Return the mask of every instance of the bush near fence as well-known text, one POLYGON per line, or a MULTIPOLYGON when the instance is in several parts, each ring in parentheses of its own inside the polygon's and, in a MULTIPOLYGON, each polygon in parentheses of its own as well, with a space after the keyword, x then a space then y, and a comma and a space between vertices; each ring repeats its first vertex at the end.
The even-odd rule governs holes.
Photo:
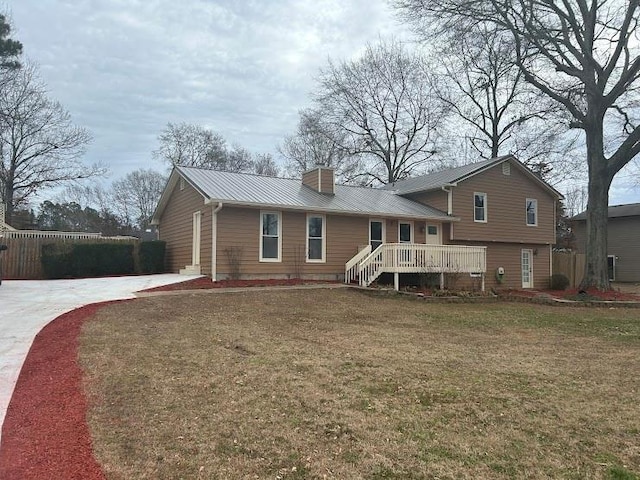
MULTIPOLYGON (((164 263, 165 247, 164 242, 142 242, 131 238, 121 239, 99 238, 72 239, 67 238, 1 238, 0 242, 8 246, 8 250, 0 254, 0 266, 3 279, 26 279, 67 278, 138 273, 164 273, 164 263), (80 260, 75 260, 71 253, 75 246, 91 245, 93 247, 78 247, 82 252, 83 248, 96 249, 83 266, 80 260), (132 266, 129 260, 125 260, 126 256, 118 257, 114 256, 113 249, 119 252, 120 246, 125 246, 132 251, 132 266), (43 253, 50 256, 55 252, 56 257, 43 261, 43 253), (150 247, 145 245, 149 243, 158 244, 150 247), (98 269, 97 265, 103 265, 98 269), (48 261, 47 266, 43 265, 48 261)), ((79 255, 89 255, 87 251, 79 255)))

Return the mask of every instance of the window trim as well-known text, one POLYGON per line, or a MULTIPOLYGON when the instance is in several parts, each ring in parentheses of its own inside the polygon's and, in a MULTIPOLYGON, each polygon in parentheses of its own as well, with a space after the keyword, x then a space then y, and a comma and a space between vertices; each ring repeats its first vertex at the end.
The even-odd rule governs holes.
POLYGON ((473 216, 474 222, 479 223, 487 223, 488 219, 488 197, 487 193, 483 192, 474 192, 473 197, 473 216), (484 219, 480 220, 476 219, 476 208, 475 201, 476 196, 481 196, 484 198, 483 207, 484 215, 484 219))
POLYGON ((525 203, 525 222, 527 226, 534 226, 532 227, 538 226, 538 206, 537 199, 531 198, 526 198, 525 203), (534 207, 534 218, 535 222, 533 223, 529 223, 528 210, 528 206, 529 202, 533 202, 534 207))
POLYGON ((326 236, 327 238, 326 229, 326 215, 322 214, 318 214, 308 213, 306 217, 306 254, 305 258, 307 263, 326 263, 326 236), (322 255, 320 259, 310 259, 309 256, 310 250, 309 246, 309 242, 311 238, 317 239, 321 238, 322 242, 322 255), (309 220, 312 218, 322 218, 322 236, 320 237, 309 237, 309 220))
MULTIPOLYGON (((282 212, 278 211, 274 211, 260 210, 259 240, 259 262, 274 263, 280 263, 282 260, 282 212), (273 214, 277 216, 278 222, 278 254, 277 258, 264 258, 263 255, 263 227, 264 215, 273 214)), ((271 235, 269 238, 273 238, 271 235)))
POLYGON ((385 219, 375 218, 369 218, 369 225, 368 234, 369 240, 368 244, 371 245, 372 240, 371 235, 371 223, 373 222, 377 222, 381 223, 381 244, 385 244, 386 242, 386 221, 385 219))

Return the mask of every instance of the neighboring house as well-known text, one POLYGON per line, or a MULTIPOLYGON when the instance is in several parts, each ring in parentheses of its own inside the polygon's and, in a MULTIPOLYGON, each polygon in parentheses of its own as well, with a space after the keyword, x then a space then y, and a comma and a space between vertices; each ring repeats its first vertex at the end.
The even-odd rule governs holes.
MULTIPOLYGON (((627 282, 640 282, 640 203, 612 206, 608 207, 608 257, 609 277, 610 281, 627 282)), ((571 218, 572 230, 575 242, 575 246, 578 253, 584 253, 586 244, 586 211, 571 218)))
POLYGON ((201 273, 218 280, 240 275, 244 278, 318 278, 355 280, 367 285, 386 272, 395 274, 396 283, 401 273, 446 273, 466 282, 477 281, 487 285, 517 288, 547 287, 550 275, 551 247, 555 239, 555 206, 560 194, 536 176, 511 155, 401 181, 379 188, 335 185, 333 171, 325 167, 314 168, 304 174, 302 180, 277 178, 185 167, 174 167, 151 222, 159 227, 159 238, 167 242, 167 264, 170 271, 201 273))

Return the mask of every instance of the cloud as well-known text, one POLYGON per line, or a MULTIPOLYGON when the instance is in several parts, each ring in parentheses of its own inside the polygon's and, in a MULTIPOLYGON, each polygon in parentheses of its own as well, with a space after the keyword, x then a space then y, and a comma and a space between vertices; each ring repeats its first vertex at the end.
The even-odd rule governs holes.
POLYGON ((204 125, 221 133, 231 143, 237 143, 255 152, 275 152, 275 146, 295 128, 298 110, 307 106, 318 70, 330 57, 336 59, 353 57, 363 50, 365 43, 401 30, 384 0, 346 2, 335 0, 302 1, 158 0, 17 0, 9 3, 15 27, 15 37, 23 42, 26 55, 40 64, 42 75, 52 95, 70 110, 75 122, 90 129, 96 139, 87 151, 87 164, 98 161, 109 164, 116 177, 136 168, 162 167, 151 159, 151 153, 156 147, 156 138, 167 122, 190 122, 204 125))

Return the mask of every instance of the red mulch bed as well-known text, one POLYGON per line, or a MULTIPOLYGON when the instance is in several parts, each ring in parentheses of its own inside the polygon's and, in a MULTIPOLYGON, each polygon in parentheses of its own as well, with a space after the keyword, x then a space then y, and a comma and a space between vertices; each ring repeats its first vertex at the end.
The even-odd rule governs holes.
POLYGON ((253 280, 222 280, 214 282, 208 277, 201 277, 196 279, 143 290, 143 292, 171 291, 178 290, 204 289, 250 287, 279 286, 287 286, 308 284, 329 283, 339 283, 335 281, 310 280, 296 279, 275 279, 253 280))
POLYGON ((46 326, 36 337, 24 363, 8 408, 2 431, 2 442, 0 446, 0 478, 4 480, 38 480, 53 479, 104 480, 104 475, 92 452, 92 443, 86 420, 87 404, 82 384, 82 373, 77 361, 78 336, 83 322, 97 311, 106 302, 82 307, 60 316, 46 326))

